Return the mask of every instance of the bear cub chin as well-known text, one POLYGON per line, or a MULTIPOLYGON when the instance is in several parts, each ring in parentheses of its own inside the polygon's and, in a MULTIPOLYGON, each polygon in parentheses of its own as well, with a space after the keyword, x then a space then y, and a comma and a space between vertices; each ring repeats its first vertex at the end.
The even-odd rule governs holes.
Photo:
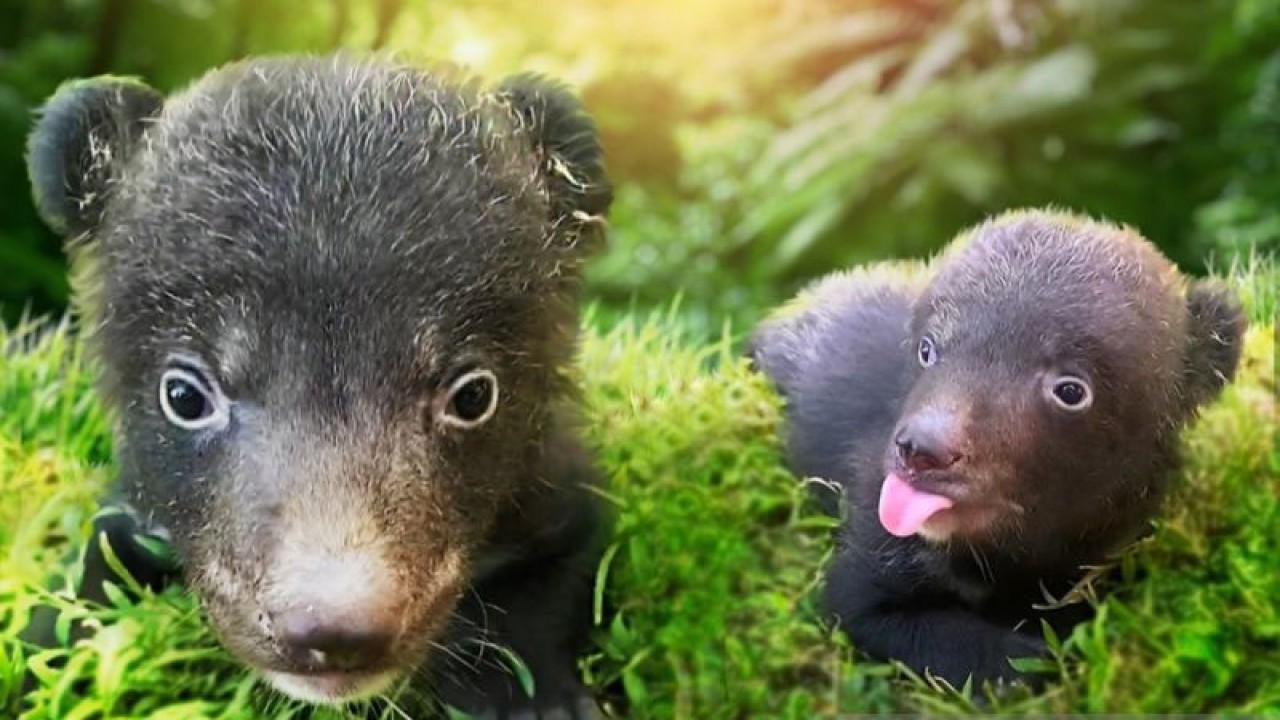
POLYGON ((841 492, 823 496, 829 510, 844 514, 823 591, 825 611, 862 651, 962 685, 965 680, 1034 680, 1014 668, 1009 659, 1046 653, 1040 620, 1063 632, 1089 614, 1081 603, 1050 610, 1045 593, 1061 598, 1083 575, 1082 567, 1102 562, 1146 531, 1176 473, 1179 432, 1231 380, 1237 365, 1246 321, 1232 294, 1208 282, 1185 279, 1151 244, 1132 230, 1063 213, 1023 210, 994 218, 958 238, 931 263, 882 264, 838 273, 816 282, 756 329, 748 352, 784 398, 788 464, 797 475, 830 480, 841 492))
MULTIPOLYGON (((418 69, 387 58, 340 55, 254 58, 219 68, 168 97, 135 80, 105 77, 66 83, 46 105, 29 142, 29 165, 38 207, 47 223, 66 234, 78 265, 79 293, 101 370, 100 393, 118 421, 116 451, 120 474, 97 525, 133 576, 154 587, 180 579, 197 595, 212 628, 229 651, 286 695, 323 704, 379 696, 409 686, 396 706, 420 715, 441 706, 492 715, 576 717, 596 712, 575 671, 590 625, 591 582, 608 523, 592 488, 597 474, 574 439, 570 363, 575 349, 581 265, 601 244, 611 195, 596 130, 573 95, 556 82, 524 74, 487 88, 455 69, 418 69), (172 543, 174 564, 148 553, 147 536, 172 543)), ((104 581, 116 580, 97 542, 86 550, 80 593, 102 601, 104 581)), ((48 641, 52 620, 43 611, 29 636, 48 641)))

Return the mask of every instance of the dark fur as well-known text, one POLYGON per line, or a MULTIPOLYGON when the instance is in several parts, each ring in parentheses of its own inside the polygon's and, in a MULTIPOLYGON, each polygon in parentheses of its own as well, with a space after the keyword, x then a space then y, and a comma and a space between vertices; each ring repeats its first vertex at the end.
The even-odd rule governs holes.
POLYGON ((520 75, 491 92, 456 72, 428 72, 384 60, 340 56, 257 59, 224 67, 168 99, 136 82, 102 79, 71 83, 50 101, 31 139, 29 160, 38 204, 48 223, 71 233, 102 371, 101 393, 119 418, 117 497, 144 526, 170 533, 184 572, 227 647, 257 668, 294 670, 256 620, 274 583, 272 558, 286 536, 324 540, 326 520, 355 508, 409 600, 405 630, 395 647, 394 666, 407 670, 427 664, 435 692, 458 708, 504 712, 585 707, 573 664, 588 627, 589 587, 605 523, 590 488, 596 475, 566 428, 567 365, 575 346, 579 267, 600 242, 611 197, 593 124, 565 88, 537 77, 520 75), (156 402, 159 376, 174 351, 200 359, 235 404, 230 428, 203 442, 167 423, 156 402), (500 409, 488 424, 469 430, 433 426, 428 408, 456 373, 472 363, 493 369, 500 380, 500 409), (539 695, 529 702, 498 654, 475 643, 480 638, 510 647, 529 664, 539 695), (462 559, 461 579, 430 597, 419 597, 453 553, 462 559))
POLYGON ((931 267, 866 269, 822 280, 755 333, 750 353, 786 399, 789 462, 795 473, 836 481, 849 505, 825 588, 826 609, 862 650, 959 683, 971 674, 978 679, 1020 679, 1007 658, 1042 654, 1041 618, 1063 630, 1088 614, 1082 605, 1038 613, 1031 606, 1045 601, 1040 584, 1060 596, 1081 576, 1081 565, 1098 562, 1142 533, 1165 495, 1175 465, 1179 429, 1231 379, 1238 361, 1245 320, 1231 294, 1201 282, 1186 283, 1145 240, 1120 228, 1053 213, 1014 213, 989 222, 961 240, 931 267), (882 526, 876 510, 880 487, 896 460, 890 439, 918 410, 941 406, 960 409, 967 454, 957 466, 977 501, 1015 500, 1025 513, 1002 509, 994 522, 976 525, 944 541, 893 537, 882 526), (1064 369, 1088 375, 1094 386, 1095 404, 1080 416, 1064 413, 1041 397, 1037 377, 1064 369), (940 336, 938 364, 923 369, 915 355, 924 333, 940 336))

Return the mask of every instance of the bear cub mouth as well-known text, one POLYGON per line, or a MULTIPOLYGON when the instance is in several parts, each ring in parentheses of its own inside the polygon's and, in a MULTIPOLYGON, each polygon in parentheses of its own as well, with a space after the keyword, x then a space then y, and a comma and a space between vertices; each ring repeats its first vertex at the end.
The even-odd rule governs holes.
POLYGON ((295 699, 313 703, 328 704, 340 704, 369 698, 387 691, 401 675, 397 670, 366 671, 358 670, 344 671, 292 672, 264 671, 260 673, 275 689, 295 699))

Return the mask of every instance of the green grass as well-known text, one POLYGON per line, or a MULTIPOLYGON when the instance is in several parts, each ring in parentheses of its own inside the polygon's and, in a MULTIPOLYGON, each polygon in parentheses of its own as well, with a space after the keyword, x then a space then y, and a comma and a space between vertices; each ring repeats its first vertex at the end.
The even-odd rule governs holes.
MULTIPOLYGON (((596 448, 619 510, 618 534, 599 579, 611 609, 598 618, 596 651, 583 661, 583 671, 609 706, 635 718, 794 718, 880 712, 1123 713, 1280 713, 1280 455, 1276 450, 1275 263, 1257 262, 1224 273, 1247 301, 1253 321, 1240 378, 1186 435, 1186 479, 1154 536, 1123 560, 1124 580, 1111 588, 1095 620, 1064 639, 1055 661, 1061 676, 1040 696, 1019 689, 993 698, 972 689, 939 688, 888 665, 867 661, 816 624, 812 598, 828 548, 831 524, 805 503, 805 489, 780 466, 777 399, 739 360, 731 338, 707 346, 688 341, 669 316, 658 315, 587 333, 580 361, 588 410, 587 439, 596 448)), ((26 325, 0 332, 0 603, 0 718, 288 718, 298 710, 266 690, 217 647, 191 599, 176 589, 110 608, 84 608, 41 589, 67 548, 83 545, 95 495, 109 479, 109 426, 93 399, 87 363, 65 326, 26 325), (35 602, 57 603, 103 628, 70 650, 29 651, 15 640, 22 617, 35 602), (41 680, 27 698, 20 697, 20 677, 29 665, 41 680)))

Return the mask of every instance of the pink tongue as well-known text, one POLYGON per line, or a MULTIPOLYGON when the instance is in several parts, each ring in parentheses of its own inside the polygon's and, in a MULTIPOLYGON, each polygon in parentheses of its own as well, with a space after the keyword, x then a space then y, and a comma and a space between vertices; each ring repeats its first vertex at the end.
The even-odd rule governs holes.
POLYGON ((882 524, 889 533, 899 537, 906 537, 916 533, 923 524, 936 513, 949 508, 953 505, 952 500, 942 496, 922 492, 915 489, 895 472, 886 477, 882 487, 879 503, 879 517, 882 524))

